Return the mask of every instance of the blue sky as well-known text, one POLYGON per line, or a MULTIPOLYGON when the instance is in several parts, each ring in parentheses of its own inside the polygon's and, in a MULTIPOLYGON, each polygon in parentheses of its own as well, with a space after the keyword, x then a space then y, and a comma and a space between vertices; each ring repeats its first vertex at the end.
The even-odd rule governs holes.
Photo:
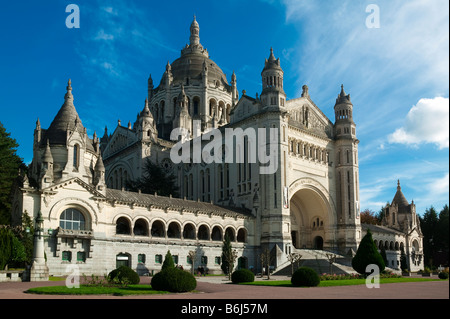
POLYGON ((333 106, 342 83, 352 99, 359 143, 361 208, 377 211, 394 197, 398 178, 406 198, 414 201, 420 214, 432 205, 439 211, 449 200, 449 6, 448 0, 365 0, 314 1, 310 0, 144 1, 49 0, 45 1, 3 1, 0 8, 0 120, 19 144, 18 154, 27 162, 31 162, 33 135, 36 119, 40 119, 42 127, 47 128, 63 103, 67 80, 71 78, 76 108, 89 134, 103 135, 105 125, 112 133, 119 118, 123 124, 135 120, 137 112, 142 109, 147 92, 147 80, 150 73, 155 83, 159 83, 167 62, 177 59, 184 45, 189 42, 189 27, 195 13, 200 26, 200 40, 230 80, 232 72, 236 71, 238 90, 253 96, 261 91, 260 72, 272 46, 284 71, 284 89, 289 99, 300 97, 302 84, 308 84, 311 99, 334 122, 333 106), (67 4, 76 3, 80 9, 80 29, 68 29, 65 24, 67 4), (379 7, 379 28, 368 28, 366 21, 373 11, 365 12, 370 3, 379 7))

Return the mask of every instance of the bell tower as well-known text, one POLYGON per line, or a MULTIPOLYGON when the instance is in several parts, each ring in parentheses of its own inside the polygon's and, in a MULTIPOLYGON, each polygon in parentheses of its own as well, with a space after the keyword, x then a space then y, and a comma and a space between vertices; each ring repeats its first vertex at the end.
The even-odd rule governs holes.
POLYGON ((283 75, 284 73, 280 65, 280 58, 276 59, 273 52, 273 50, 271 47, 269 58, 265 60, 265 64, 264 68, 261 73, 262 81, 262 85, 263 89, 261 95, 261 100, 264 108, 265 107, 285 108, 286 95, 283 89, 283 75))
POLYGON ((338 96, 334 107, 335 115, 334 133, 336 144, 335 150, 337 203, 337 219, 339 227, 342 231, 339 235, 338 246, 347 250, 352 247, 356 250, 360 240, 360 210, 359 187, 358 148, 359 141, 356 137, 356 126, 353 120, 353 105, 350 99, 350 94, 346 94, 343 85, 341 85, 341 90, 338 96))

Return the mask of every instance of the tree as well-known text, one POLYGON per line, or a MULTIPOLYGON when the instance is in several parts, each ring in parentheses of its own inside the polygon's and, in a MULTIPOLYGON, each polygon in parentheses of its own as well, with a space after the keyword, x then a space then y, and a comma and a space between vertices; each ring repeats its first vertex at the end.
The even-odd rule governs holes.
POLYGON ((165 257, 161 270, 164 270, 170 268, 175 268, 175 265, 172 256, 170 252, 170 250, 168 250, 165 257))
POLYGON ((372 224, 376 225, 379 224, 379 221, 377 217, 374 212, 369 209, 366 209, 360 213, 361 223, 366 224, 372 224))
POLYGON ((355 255, 352 260, 352 266, 354 270, 363 275, 367 274, 366 273, 366 267, 371 264, 376 264, 379 268, 380 274, 385 268, 385 264, 382 257, 377 248, 373 240, 372 235, 369 229, 368 229, 366 234, 361 241, 357 251, 355 255))
POLYGON ((438 221, 439 221, 437 213, 434 207, 432 206, 426 210, 422 218, 420 218, 421 229, 424 236, 423 242, 424 260, 424 265, 432 266, 433 262, 433 257, 437 250, 436 245, 438 245, 436 236, 438 232, 438 221))
POLYGON ((0 224, 10 224, 11 194, 11 189, 14 181, 18 175, 19 168, 25 168, 21 158, 16 153, 18 145, 15 139, 11 138, 9 133, 7 133, 2 123, 0 121, 0 224))
POLYGON ((229 276, 229 280, 231 280, 231 276, 237 256, 237 254, 236 250, 233 250, 231 245, 231 241, 228 235, 226 233, 222 248, 222 255, 221 260, 222 258, 221 268, 225 274, 229 276))
POLYGON ((163 168, 159 165, 152 163, 148 157, 145 164, 143 176, 135 181, 131 181, 127 182, 127 188, 132 191, 140 191, 147 194, 156 194, 163 196, 167 196, 171 195, 175 197, 179 196, 178 188, 176 185, 176 178, 173 174, 165 172, 163 168))
MULTIPOLYGON (((270 279, 270 265, 271 265, 273 261, 273 257, 268 248, 264 248, 260 255, 261 264, 263 268, 264 269, 264 267, 267 272, 268 279, 270 279)), ((261 271, 263 276, 263 272, 265 271, 261 271)))

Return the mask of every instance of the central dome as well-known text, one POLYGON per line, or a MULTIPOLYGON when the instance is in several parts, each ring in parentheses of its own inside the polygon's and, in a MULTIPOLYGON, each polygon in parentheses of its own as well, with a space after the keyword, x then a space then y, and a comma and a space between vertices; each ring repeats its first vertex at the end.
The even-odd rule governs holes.
POLYGON ((196 52, 191 52, 193 53, 184 54, 179 58, 174 61, 171 66, 172 70, 173 80, 175 84, 182 83, 186 83, 187 79, 202 80, 202 73, 205 65, 207 67, 207 71, 208 81, 215 81, 224 82, 220 84, 228 84, 227 80, 225 75, 218 65, 213 61, 200 53, 196 52))
POLYGON ((199 26, 194 15, 194 20, 190 27, 190 44, 185 46, 185 47, 181 52, 181 57, 172 62, 171 69, 174 83, 185 83, 190 79, 201 80, 204 69, 206 66, 206 72, 209 81, 222 82, 221 84, 228 84, 227 80, 225 75, 215 62, 210 59, 207 50, 200 44, 199 31, 199 26))

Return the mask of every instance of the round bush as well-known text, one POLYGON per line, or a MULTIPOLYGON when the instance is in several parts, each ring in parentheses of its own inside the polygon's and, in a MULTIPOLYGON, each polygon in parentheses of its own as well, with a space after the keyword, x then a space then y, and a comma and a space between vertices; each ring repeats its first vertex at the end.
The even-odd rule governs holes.
POLYGON ((133 270, 129 267, 125 266, 120 266, 120 267, 110 272, 108 276, 108 281, 112 282, 117 281, 120 283, 125 281, 130 284, 137 284, 140 282, 140 278, 138 274, 133 270))
POLYGON ((442 279, 448 279, 449 277, 449 273, 447 272, 440 272, 438 275, 439 278, 442 279))
POLYGON ((320 281, 320 279, 318 275, 313 269, 306 267, 301 267, 295 271, 291 279, 291 282, 293 286, 300 287, 314 287, 319 285, 320 281))
POLYGON ((151 281, 151 285, 154 290, 157 290, 173 292, 187 292, 191 291, 195 289, 197 283, 195 277, 190 273, 186 271, 182 270, 178 268, 168 268, 161 271, 154 276, 151 281))
POLYGON ((253 282, 255 277, 253 273, 250 270, 246 269, 241 269, 233 272, 231 278, 232 282, 234 283, 253 282))

